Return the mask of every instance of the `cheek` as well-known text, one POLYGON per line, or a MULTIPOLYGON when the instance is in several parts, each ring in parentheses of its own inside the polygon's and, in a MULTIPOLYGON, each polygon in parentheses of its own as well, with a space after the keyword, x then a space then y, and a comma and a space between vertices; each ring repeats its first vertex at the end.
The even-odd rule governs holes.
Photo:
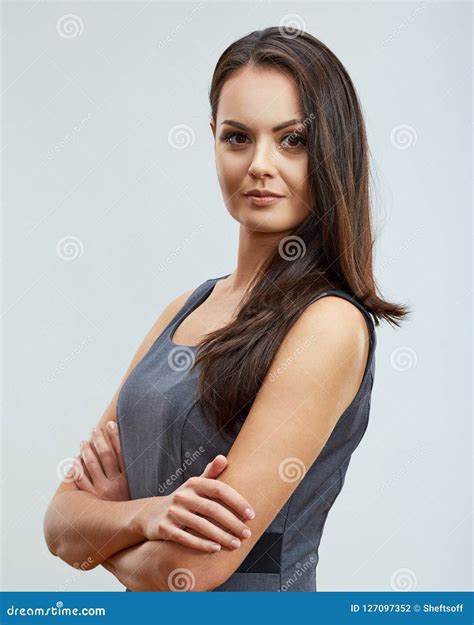
POLYGON ((235 154, 230 155, 227 153, 222 154, 216 153, 216 168, 220 183, 223 189, 231 189, 241 185, 248 171, 248 165, 244 157, 236 158, 235 154))
POLYGON ((294 159, 287 163, 286 170, 288 179, 291 180, 292 186, 300 189, 304 187, 306 183, 308 175, 308 160, 306 156, 302 156, 302 157, 294 159))
POLYGON ((294 199, 295 203, 300 204, 301 211, 308 211, 311 202, 310 197, 310 193, 309 180, 307 168, 307 158, 303 158, 299 163, 294 162, 287 168, 286 177, 286 183, 294 199))
MULTIPOLYGON (((290 159, 285 155, 277 155, 273 163, 277 177, 279 181, 278 187, 284 189, 290 196, 286 206, 291 207, 295 218, 299 219, 308 213, 310 204, 308 176, 307 177, 308 160, 306 154, 299 157, 293 154, 290 159)), ((252 160, 243 150, 241 153, 235 152, 221 151, 217 149, 215 153, 217 176, 224 196, 233 196, 242 186, 248 176, 248 170, 252 160)))

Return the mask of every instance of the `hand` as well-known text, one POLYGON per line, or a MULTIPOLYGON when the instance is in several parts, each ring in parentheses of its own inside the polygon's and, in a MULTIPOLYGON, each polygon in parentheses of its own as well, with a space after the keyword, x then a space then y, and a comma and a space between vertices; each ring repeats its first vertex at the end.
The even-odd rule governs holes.
POLYGON ((226 456, 218 455, 206 468, 201 476, 191 477, 171 494, 163 497, 151 498, 139 514, 139 526, 145 538, 149 540, 171 540, 200 551, 211 552, 218 551, 222 545, 234 549, 241 545, 239 538, 247 538, 252 534, 241 518, 254 518, 255 512, 250 516, 246 514, 246 508, 251 509, 250 504, 234 489, 226 483, 216 479, 228 464, 226 456), (237 539, 238 544, 232 546, 231 541, 237 539), (225 531, 219 524, 233 532, 225 531), (234 511, 229 510, 224 504, 230 506, 234 511), (223 504, 213 500, 218 498, 223 504))
POLYGON ((77 477, 73 480, 79 489, 95 495, 101 499, 111 501, 125 501, 130 499, 128 482, 122 453, 117 425, 115 421, 108 421, 107 426, 107 434, 99 427, 92 429, 91 441, 82 441, 80 456, 75 458, 73 470, 77 477))

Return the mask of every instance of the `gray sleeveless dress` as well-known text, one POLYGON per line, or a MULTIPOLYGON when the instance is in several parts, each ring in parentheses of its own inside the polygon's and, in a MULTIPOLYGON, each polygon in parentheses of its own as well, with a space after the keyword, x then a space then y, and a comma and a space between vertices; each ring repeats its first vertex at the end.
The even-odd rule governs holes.
MULTIPOLYGON (((129 485, 131 499, 170 494, 190 477, 201 475, 208 463, 218 454, 227 455, 233 442, 225 441, 204 418, 196 399, 198 370, 188 371, 197 352, 197 347, 176 345, 171 339, 178 325, 209 296, 215 283, 227 276, 209 279, 197 287, 126 380, 119 394, 117 406, 117 421, 129 485)), ((341 416, 324 447, 291 496, 236 571, 214 591, 316 591, 316 569, 319 558, 318 549, 327 515, 343 486, 351 456, 367 429, 374 376, 376 339, 374 321, 362 303, 341 290, 329 290, 317 295, 310 303, 326 295, 336 295, 350 301, 362 311, 368 324, 371 342, 367 365, 361 385, 353 401, 341 416)))

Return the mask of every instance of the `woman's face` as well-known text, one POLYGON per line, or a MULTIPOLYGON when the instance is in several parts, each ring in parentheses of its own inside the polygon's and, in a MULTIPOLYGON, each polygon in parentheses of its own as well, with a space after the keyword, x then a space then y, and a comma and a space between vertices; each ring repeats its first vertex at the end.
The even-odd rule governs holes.
POLYGON ((298 92, 291 78, 278 70, 260 69, 244 66, 232 74, 226 81, 221 91, 216 121, 210 121, 215 140, 215 153, 217 173, 225 204, 231 215, 244 226, 256 231, 276 233, 292 230, 308 216, 311 205, 308 178, 308 158, 305 144, 306 128, 299 111, 298 92), (276 193, 283 196, 276 201, 267 205, 262 205, 265 200, 253 200, 244 194, 254 188, 276 193))

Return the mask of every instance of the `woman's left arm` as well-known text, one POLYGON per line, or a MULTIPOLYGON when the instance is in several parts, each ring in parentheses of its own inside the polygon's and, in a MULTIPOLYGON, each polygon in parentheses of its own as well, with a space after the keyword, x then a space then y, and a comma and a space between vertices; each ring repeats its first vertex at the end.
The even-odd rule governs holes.
POLYGON ((160 544, 165 541, 144 541, 144 542, 116 553, 108 559, 102 562, 102 566, 110 572, 127 588, 131 591, 156 591, 159 589, 155 586, 157 577, 156 566, 156 557, 160 544))
MULTIPOLYGON (((162 589, 157 586, 158 575, 157 570, 158 553, 162 545, 172 541, 166 540, 147 540, 127 548, 115 553, 101 564, 131 591, 159 591, 162 589)), ((201 476, 211 479, 216 479, 225 469, 226 463, 222 464, 222 455, 220 462, 216 458, 209 463, 201 476)), ((169 584, 178 589, 180 584, 187 583, 186 578, 180 575, 173 580, 168 580, 169 584)), ((188 527, 187 531, 199 537, 199 534, 188 527)))
POLYGON ((113 573, 131 590, 168 591, 172 590, 209 591, 224 583, 237 569, 276 516, 320 453, 342 414, 354 399, 360 387, 366 367, 369 348, 369 335, 366 321, 360 310, 342 298, 327 295, 306 308, 286 335, 274 358, 245 421, 228 454, 228 466, 217 479, 229 484, 250 502, 256 513, 255 518, 246 522, 253 533, 235 551, 224 547, 217 553, 203 553, 170 541, 148 541, 115 554, 108 562, 113 573))

